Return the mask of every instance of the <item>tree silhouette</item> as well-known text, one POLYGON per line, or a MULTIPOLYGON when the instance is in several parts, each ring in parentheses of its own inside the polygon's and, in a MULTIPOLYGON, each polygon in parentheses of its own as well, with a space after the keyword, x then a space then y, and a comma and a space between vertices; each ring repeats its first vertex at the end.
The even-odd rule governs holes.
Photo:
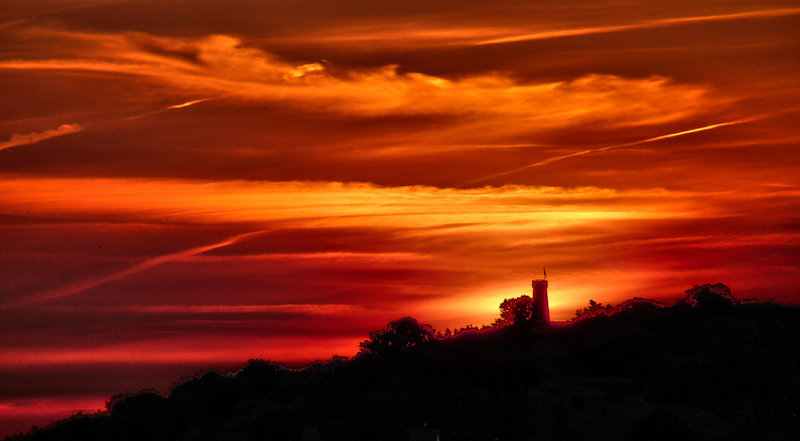
POLYGON ((495 324, 498 325, 521 324, 531 319, 533 308, 533 300, 530 296, 524 295, 522 296, 503 300, 499 307, 500 309, 501 316, 495 324))
POLYGON ((625 311, 648 312, 657 311, 665 307, 663 304, 655 300, 637 297, 633 298, 622 303, 615 308, 618 311, 625 311))
POLYGON ((700 312, 710 313, 724 310, 730 307, 736 301, 732 295, 729 287, 721 283, 709 284, 695 285, 693 288, 686 290, 687 297, 687 301, 692 305, 700 312))
POLYGON ((592 317, 602 314, 607 315, 613 314, 615 312, 615 308, 610 305, 604 305, 591 299, 590 298, 588 307, 584 307, 583 310, 576 310, 576 317, 573 319, 575 320, 592 317))
POLYGON ((397 320, 389 322, 384 330, 374 330, 369 333, 369 339, 359 344, 363 352, 373 353, 379 355, 388 355, 396 353, 405 349, 409 349, 422 343, 435 339, 435 330, 429 325, 425 324, 421 324, 415 319, 411 317, 405 317, 397 320))

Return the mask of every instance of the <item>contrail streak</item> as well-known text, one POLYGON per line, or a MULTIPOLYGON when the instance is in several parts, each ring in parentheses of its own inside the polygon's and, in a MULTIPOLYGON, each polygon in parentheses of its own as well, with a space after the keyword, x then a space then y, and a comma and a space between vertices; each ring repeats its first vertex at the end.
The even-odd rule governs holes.
POLYGON ((148 116, 165 112, 171 110, 179 109, 192 106, 200 103, 215 99, 215 97, 209 97, 207 98, 197 99, 174 105, 168 106, 164 108, 157 110, 125 118, 125 120, 130 120, 139 119, 148 116))
POLYGON ((203 102, 210 100, 212 98, 204 98, 202 99, 198 99, 175 105, 169 106, 166 108, 167 110, 172 109, 177 109, 187 107, 203 102))
POLYGON ((759 18, 766 18, 800 14, 800 8, 787 8, 783 9, 759 10, 735 13, 703 16, 670 18, 664 19, 652 20, 636 23, 620 25, 578 28, 545 31, 488 39, 475 42, 474 45, 488 45, 510 43, 577 36, 611 33, 631 30, 661 28, 675 25, 704 22, 726 21, 759 18))
POLYGON ((780 111, 762 114, 727 122, 718 123, 687 130, 667 134, 640 140, 619 144, 615 144, 593 149, 586 149, 563 155, 549 158, 513 169, 484 177, 467 182, 459 187, 471 185, 492 179, 516 173, 529 168, 539 167, 559 161, 579 156, 632 146, 654 142, 662 140, 715 129, 722 127, 747 123, 772 117, 781 114, 788 113, 800 110, 800 108, 791 108, 780 111))
POLYGON ((0 305, 0 311, 16 307, 28 305, 73 295, 97 286, 129 276, 163 264, 179 260, 231 245, 249 237, 271 231, 266 229, 233 236, 220 242, 153 258, 112 274, 92 279, 88 279, 48 291, 19 299, 0 305))

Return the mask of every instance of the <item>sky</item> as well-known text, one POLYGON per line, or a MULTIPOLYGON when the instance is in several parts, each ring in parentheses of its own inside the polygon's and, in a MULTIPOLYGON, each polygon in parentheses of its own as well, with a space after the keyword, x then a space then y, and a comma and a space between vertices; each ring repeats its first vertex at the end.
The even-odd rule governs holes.
POLYGON ((723 282, 739 297, 800 303, 800 41, 800 5, 795 1, 696 0, 692 1, 475 0, 380 2, 360 0, 4 0, 0 6, 0 416, 0 436, 83 411, 99 410, 112 394, 150 388, 167 391, 172 382, 208 367, 231 368, 255 357, 297 364, 357 352, 358 342, 390 320, 409 315, 440 329, 492 323, 502 299, 530 293, 530 282, 547 268, 552 319, 567 320, 590 299, 615 305, 635 296, 671 302, 696 283, 723 282))

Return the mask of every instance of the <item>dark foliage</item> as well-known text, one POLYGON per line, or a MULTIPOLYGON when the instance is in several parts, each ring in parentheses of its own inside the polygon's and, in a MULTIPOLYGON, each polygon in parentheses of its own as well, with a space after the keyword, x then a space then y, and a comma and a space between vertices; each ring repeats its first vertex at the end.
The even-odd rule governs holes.
POLYGON ((575 320, 588 318, 597 316, 598 315, 608 315, 613 314, 616 310, 613 306, 609 305, 604 305, 601 303, 599 303, 592 299, 589 299, 589 306, 585 307, 581 310, 576 310, 575 320))
POLYGON ((384 330, 372 331, 369 334, 369 340, 360 343, 361 349, 366 352, 387 356, 394 356, 434 339, 435 332, 430 325, 422 324, 418 323, 416 319, 409 317, 405 317, 398 320, 390 322, 384 330))
POLYGON ((522 324, 530 320, 533 313, 533 300, 530 296, 524 295, 519 297, 504 299, 500 306, 500 318, 494 323, 498 325, 522 324))
POLYGON ((19 438, 27 440, 386 440, 434 439, 453 440, 794 440, 800 431, 800 308, 759 302, 738 303, 722 285, 702 285, 687 291, 687 299, 668 307, 641 298, 626 302, 607 314, 607 308, 567 325, 549 327, 521 321, 528 324, 462 332, 447 338, 436 338, 433 330, 408 317, 389 323, 386 329, 371 333, 358 357, 313 364, 301 370, 289 370, 278 364, 256 359, 234 374, 207 373, 175 386, 167 397, 151 391, 111 399, 108 413, 75 417, 19 438))
POLYGON ((720 282, 715 284, 710 284, 696 285, 692 288, 686 291, 687 297, 687 301, 694 306, 696 310, 701 311, 708 314, 712 314, 724 311, 731 307, 735 303, 730 288, 720 282))

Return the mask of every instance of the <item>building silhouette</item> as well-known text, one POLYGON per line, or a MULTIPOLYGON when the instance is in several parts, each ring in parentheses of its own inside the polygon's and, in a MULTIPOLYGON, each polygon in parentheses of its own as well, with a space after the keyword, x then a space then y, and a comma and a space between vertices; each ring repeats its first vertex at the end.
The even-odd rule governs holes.
POLYGON ((548 282, 545 278, 540 280, 532 280, 533 300, 531 320, 535 322, 545 323, 549 323, 550 319, 548 295, 547 288, 548 290, 548 282))

